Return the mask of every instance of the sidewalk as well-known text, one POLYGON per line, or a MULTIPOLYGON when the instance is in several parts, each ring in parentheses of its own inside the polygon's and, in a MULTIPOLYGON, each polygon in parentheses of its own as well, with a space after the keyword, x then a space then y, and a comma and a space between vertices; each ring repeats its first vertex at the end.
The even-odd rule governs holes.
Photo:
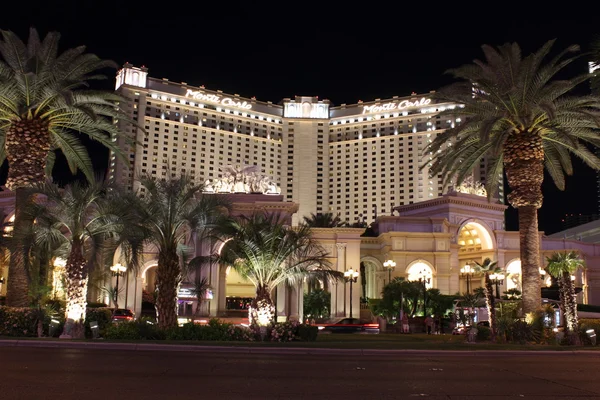
POLYGON ((566 354, 600 354, 594 350, 563 350, 559 351, 549 350, 540 350, 536 351, 526 350, 434 350, 412 349, 338 349, 334 348, 278 347, 223 346, 143 343, 123 343, 96 341, 44 340, 19 340, 1 339, 0 347, 26 347, 49 348, 94 349, 132 351, 165 351, 188 352, 213 352, 259 354, 330 354, 368 356, 391 354, 457 354, 474 356, 479 355, 524 355, 549 354, 553 355, 566 354))

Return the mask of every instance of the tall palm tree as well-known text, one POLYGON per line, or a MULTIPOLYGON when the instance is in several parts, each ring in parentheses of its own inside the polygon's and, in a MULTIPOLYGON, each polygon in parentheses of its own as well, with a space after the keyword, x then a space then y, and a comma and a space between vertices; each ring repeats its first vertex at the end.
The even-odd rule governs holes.
POLYGON ((316 213, 318 214, 311 213, 309 217, 305 216, 304 215, 303 220, 305 224, 311 227, 324 228, 332 228, 342 226, 343 224, 339 216, 328 212, 329 213, 316 213))
POLYGON ((490 197, 495 195, 503 170, 511 191, 508 196, 509 203, 518 210, 523 286, 523 311, 528 313, 541 307, 539 239, 537 210, 542 204, 543 197, 541 189, 545 167, 558 189, 565 188, 565 176, 573 173, 571 155, 577 156, 593 169, 600 169, 600 161, 587 147, 600 145, 598 126, 600 119, 600 99, 592 96, 575 96, 567 94, 579 84, 588 80, 590 76, 586 73, 567 80, 556 79, 556 75, 576 59, 567 55, 578 50, 578 46, 569 47, 554 57, 547 59, 555 40, 550 40, 530 56, 522 57, 519 45, 511 42, 495 48, 488 45, 482 46, 485 59, 447 71, 460 81, 443 89, 434 96, 439 100, 455 103, 460 106, 441 112, 441 118, 449 117, 462 122, 438 135, 428 147, 429 158, 422 167, 429 167, 430 175, 443 174, 446 183, 461 183, 483 159, 487 159, 488 171, 484 181, 490 197))
POLYGON ((549 274, 557 280, 559 287, 559 298, 565 321, 565 329, 567 334, 576 334, 578 329, 578 324, 577 303, 575 289, 571 276, 580 268, 585 268, 585 263, 575 251, 567 252, 556 252, 547 258, 547 270, 549 274))
MULTIPOLYGON (((120 98, 112 92, 92 90, 88 87, 90 81, 105 78, 98 70, 117 67, 113 62, 99 59, 96 55, 85 52, 85 46, 81 46, 58 53, 58 47, 60 35, 52 31, 41 41, 36 29, 31 28, 27 44, 10 31, 1 31, 0 50, 0 164, 7 158, 9 167, 6 186, 16 192, 15 229, 24 229, 29 222, 23 219, 20 210, 26 200, 21 188, 44 181, 45 177, 51 174, 57 151, 64 155, 73 174, 78 168, 91 181, 93 177, 93 167, 86 148, 80 141, 80 136, 85 135, 121 155, 113 138, 120 132, 113 122, 113 118, 124 117, 116 106, 120 98)), ((7 304, 14 306, 25 306, 28 302, 27 295, 28 277, 24 265, 23 254, 17 252, 12 254, 8 283, 7 304)))
POLYGON ((149 176, 141 177, 140 182, 145 192, 140 192, 140 207, 144 224, 150 233, 148 242, 155 247, 158 253, 158 263, 156 273, 158 325, 162 328, 169 328, 177 325, 177 291, 188 266, 187 260, 193 249, 193 242, 198 236, 207 237, 220 225, 228 206, 226 196, 211 194, 203 194, 203 184, 196 184, 191 177, 185 175, 178 177, 169 177, 160 180, 149 176))
POLYGON ((224 244, 219 258, 221 263, 230 265, 243 277, 251 282, 256 287, 256 296, 253 300, 249 312, 250 323, 256 326, 267 326, 273 323, 275 316, 275 309, 271 295, 280 283, 292 286, 302 283, 306 278, 315 277, 323 279, 340 279, 342 274, 330 269, 326 251, 312 237, 310 227, 304 224, 291 228, 279 214, 258 213, 251 216, 232 220, 223 234, 231 239, 224 244))
POLYGON ((81 338, 84 334, 83 323, 86 313, 88 281, 90 270, 106 263, 112 263, 117 248, 130 257, 125 261, 134 268, 143 247, 134 240, 126 245, 124 238, 142 236, 136 233, 141 229, 136 223, 139 219, 126 197, 131 195, 109 187, 103 183, 93 183, 87 184, 77 183, 61 188, 51 183, 47 182, 30 187, 27 191, 37 196, 37 201, 28 204, 23 211, 27 218, 35 220, 33 237, 38 244, 56 249, 52 254, 66 258, 66 286, 65 333, 73 337, 81 338))
POLYGON ((496 308, 492 282, 489 275, 503 271, 497 265, 497 261, 493 261, 489 258, 485 258, 483 263, 475 262, 475 272, 483 273, 485 282, 484 287, 484 294, 489 320, 491 335, 491 340, 495 342, 497 329, 496 316, 496 308))

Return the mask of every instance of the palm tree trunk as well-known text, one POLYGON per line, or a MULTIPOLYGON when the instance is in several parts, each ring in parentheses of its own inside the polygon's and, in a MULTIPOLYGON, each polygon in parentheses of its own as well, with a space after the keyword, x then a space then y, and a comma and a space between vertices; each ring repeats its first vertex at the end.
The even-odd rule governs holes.
POLYGON ((577 307, 575 289, 569 273, 565 270, 559 280, 560 284, 560 299, 564 309, 565 334, 569 336, 569 339, 572 344, 576 344, 577 340, 575 337, 578 331, 578 324, 577 307))
POLYGON ((83 324, 85 320, 87 303, 87 291, 88 277, 87 262, 83 256, 83 244, 74 240, 65 268, 67 281, 66 308, 65 312, 66 322, 64 328, 63 335, 67 335, 73 338, 84 338, 85 330, 83 324))
MULTIPOLYGON (((12 123, 6 134, 5 148, 9 169, 6 184, 7 188, 15 192, 15 214, 14 229, 22 229, 21 227, 28 223, 20 211, 27 199, 24 188, 36 183, 43 182, 45 178, 46 157, 50 147, 47 122, 39 120, 30 120, 26 119, 12 123)), ((24 254, 18 250, 12 252, 9 267, 9 274, 7 284, 7 305, 15 307, 24 307, 30 305, 28 296, 30 279, 24 265, 24 254)))
POLYGON ((492 342, 496 340, 496 322, 495 303, 495 299, 491 280, 488 274, 486 272, 485 277, 485 288, 486 304, 488 313, 490 328, 491 338, 492 342))
POLYGON ((526 314, 538 310, 541 306, 541 282, 539 270, 540 266, 537 206, 523 206, 518 208, 521 265, 522 273, 522 287, 523 313, 526 314))
POLYGON ((275 319, 275 307, 271 298, 270 293, 267 287, 259 285, 256 290, 256 296, 251 303, 249 311, 249 323, 251 326, 266 327, 272 324, 275 319))
POLYGON ((539 238, 537 209, 542 206, 543 198, 541 187, 544 177, 544 149, 541 135, 535 132, 525 131, 516 131, 508 136, 504 146, 504 164, 508 185, 512 191, 507 197, 510 204, 518 210, 520 245, 520 252, 522 275, 522 288, 523 310, 525 314, 538 310, 541 306, 541 281, 539 275, 540 262, 539 251, 539 238))
POLYGON ((173 328, 177 326, 177 289, 181 279, 179 262, 179 258, 175 250, 164 250, 159 253, 159 258, 156 273, 157 298, 156 305, 158 316, 158 324, 161 329, 173 328))
MULTIPOLYGON (((21 246, 16 246, 11 249, 7 283, 7 290, 6 305, 13 307, 26 307, 30 305, 29 294, 30 277, 25 262, 25 249, 21 246)), ((29 222, 25 217, 22 212, 23 207, 28 200, 26 189, 18 186, 15 190, 15 217, 13 225, 13 232, 25 230, 29 222)))

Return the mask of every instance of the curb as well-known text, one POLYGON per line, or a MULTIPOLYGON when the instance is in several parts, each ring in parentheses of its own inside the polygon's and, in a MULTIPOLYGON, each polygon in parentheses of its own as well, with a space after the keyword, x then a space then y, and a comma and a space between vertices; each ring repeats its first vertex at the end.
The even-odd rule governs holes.
POLYGON ((561 355, 590 354, 599 355, 600 351, 586 350, 567 350, 563 351, 543 350, 538 351, 532 350, 431 350, 405 349, 347 349, 325 348, 297 348, 273 347, 215 346, 189 345, 173 344, 129 343, 75 342, 65 340, 59 341, 11 340, 0 340, 0 347, 23 347, 48 348, 93 349, 139 351, 203 352, 241 353, 250 354, 329 354, 367 356, 408 354, 465 355, 475 356, 480 355, 492 356, 521 355, 561 355))

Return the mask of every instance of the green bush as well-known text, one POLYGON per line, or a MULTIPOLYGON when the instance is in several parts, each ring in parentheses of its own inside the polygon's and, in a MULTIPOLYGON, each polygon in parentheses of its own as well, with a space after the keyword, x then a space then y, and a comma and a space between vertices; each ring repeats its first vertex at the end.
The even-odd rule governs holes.
POLYGON ((582 344, 587 345, 592 345, 591 339, 587 335, 586 331, 590 329, 594 329, 596 336, 597 342, 598 344, 598 335, 600 335, 600 319, 579 319, 579 336, 582 344))
POLYGON ((29 337, 37 337, 37 325, 39 313, 37 309, 31 308, 20 308, 16 307, 0 306, 0 336, 29 337))
POLYGON ((491 331, 489 327, 483 326, 478 326, 477 329, 477 338, 476 336, 477 341, 486 341, 490 340, 491 335, 491 331))
POLYGON ((167 340, 187 340, 210 341, 251 341, 255 339, 255 334, 251 329, 241 326, 228 323, 224 323, 217 319, 211 319, 207 325, 201 325, 190 322, 180 327, 174 328, 165 333, 167 340))
POLYGON ((507 333, 507 338, 509 342, 517 342, 521 344, 525 344, 533 339, 533 333, 531 325, 522 320, 516 320, 510 327, 507 333))
POLYGON ((90 326, 90 322, 95 321, 98 323, 100 337, 104 337, 105 333, 107 329, 112 323, 112 314, 113 310, 109 308, 88 308, 86 311, 85 329, 85 333, 86 337, 91 338, 93 335, 90 326))
POLYGON ((165 332, 158 328, 155 324, 151 323, 145 319, 141 319, 134 321, 125 321, 109 325, 105 331, 104 337, 108 339, 131 340, 165 340, 167 337, 165 332))

